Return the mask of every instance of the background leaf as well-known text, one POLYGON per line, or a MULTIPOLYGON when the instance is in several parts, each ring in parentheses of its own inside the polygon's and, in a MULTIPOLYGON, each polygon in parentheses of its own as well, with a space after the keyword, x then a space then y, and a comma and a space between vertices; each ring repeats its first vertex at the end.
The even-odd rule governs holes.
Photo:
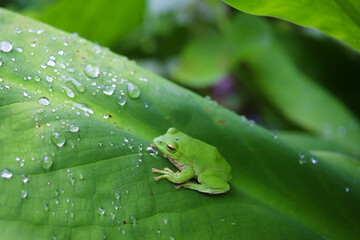
POLYGON ((42 5, 42 11, 28 10, 24 12, 33 17, 66 31, 75 32, 92 41, 95 41, 103 45, 110 46, 118 42, 123 37, 135 28, 141 21, 143 17, 145 9, 145 0, 134 0, 130 1, 122 0, 114 1, 106 0, 102 1, 92 0, 79 0, 75 1, 67 0, 59 0, 61 1, 50 2, 46 5, 42 5))
POLYGON ((329 35, 345 42, 357 50, 360 51, 360 44, 359 40, 360 34, 360 2, 356 0, 319 0, 297 1, 269 0, 258 0, 254 1, 238 0, 225 0, 223 1, 240 10, 251 14, 260 15, 271 16, 290 21, 303 26, 309 27, 313 27, 329 35))
POLYGON ((315 163, 311 154, 301 149, 289 146, 266 130, 222 107, 140 68, 135 63, 74 35, 70 35, 38 22, 1 9, 0 20, 1 41, 5 41, 1 48, 0 117, 0 223, 3 239, 22 239, 26 238, 47 239, 51 238, 66 239, 132 238, 137 239, 183 239, 215 238, 238 239, 239 235, 246 239, 311 239, 325 237, 333 239, 356 239, 359 234, 359 175, 353 174, 353 168, 359 169, 359 161, 351 161, 352 169, 332 167, 338 164, 319 157, 315 163), (230 192, 216 197, 184 189, 177 191, 169 181, 155 182, 150 168, 172 167, 170 163, 160 156, 150 156, 145 150, 154 137, 164 133, 170 127, 176 127, 186 133, 217 147, 233 168, 230 192), (140 92, 133 91, 129 85, 138 86, 140 92), (8 42, 12 43, 12 49, 5 47, 8 42), (354 183, 347 190, 350 178, 354 183))
POLYGON ((334 96, 330 92, 323 88, 301 71, 285 51, 281 41, 279 41, 266 23, 257 18, 246 15, 242 15, 238 18, 236 26, 238 29, 234 39, 239 39, 246 35, 250 39, 255 39, 249 44, 243 43, 240 49, 247 49, 239 52, 237 57, 242 61, 242 68, 239 73, 245 81, 252 85, 274 106, 288 119, 297 125, 311 132, 329 139, 333 139, 337 141, 349 150, 354 156, 360 156, 360 130, 356 116, 343 104, 334 96), (255 22, 263 27, 252 28, 249 32, 248 26, 249 22, 255 22), (253 43, 261 41, 266 38, 268 41, 261 45, 253 43), (262 35, 268 36, 265 38, 262 35))

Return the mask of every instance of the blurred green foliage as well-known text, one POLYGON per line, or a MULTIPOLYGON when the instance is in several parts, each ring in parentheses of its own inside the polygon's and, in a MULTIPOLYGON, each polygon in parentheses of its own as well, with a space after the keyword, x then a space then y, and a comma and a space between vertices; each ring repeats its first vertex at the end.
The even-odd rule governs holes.
MULTIPOLYGON (((300 27, 284 21, 266 17, 257 17, 251 18, 220 1, 206 0, 165 1, 161 0, 112 1, 80 0, 76 1, 62 0, 38 0, 34 1, 8 0, 2 2, 2 6, 23 13, 66 31, 79 33, 82 37, 98 42, 116 52, 135 60, 141 65, 151 71, 156 72, 204 96, 209 96, 223 105, 275 131, 284 131, 288 130, 311 134, 316 137, 322 136, 330 140, 334 138, 343 142, 342 136, 347 129, 357 127, 360 110, 358 106, 358 94, 360 71, 360 57, 359 53, 314 29, 300 27)), ((301 23, 301 16, 291 16, 294 6, 290 4, 284 9, 275 12, 272 7, 280 2, 274 1, 261 8, 256 4, 249 4, 238 1, 228 1, 232 5, 256 14, 269 13, 282 17, 286 16, 301 23)), ((353 154, 359 156, 359 150, 356 146, 358 136, 354 136, 357 140, 352 139, 342 144, 353 154)), ((325 18, 333 10, 324 8, 322 15, 311 18, 325 18)), ((335 32, 345 31, 349 29, 337 30, 339 22, 333 18, 335 32)), ((327 24, 322 19, 320 28, 327 24)), ((343 15, 351 14, 345 8, 343 15)), ((307 11, 313 11, 311 7, 307 6, 307 11)), ((316 1, 313 6, 320 3, 316 1)))
MULTIPOLYGON (((112 1, 80 0, 76 1, 62 0, 38 0, 34 1, 9 0, 1 2, 1 6, 23 13, 66 31, 79 33, 82 37, 98 42, 114 51, 134 59, 141 65, 151 71, 156 72, 204 96, 209 96, 225 106, 256 121, 256 122, 276 131, 296 131, 324 137, 330 140, 334 138, 354 155, 359 156, 359 150, 357 146, 358 136, 344 143, 342 135, 346 134, 346 129, 357 128, 360 111, 358 104, 358 95, 360 71, 360 57, 359 53, 314 29, 300 27, 284 21, 266 17, 257 17, 251 18, 220 1, 206 0, 165 1, 161 0, 112 1)), ((229 1, 230 5, 258 14, 267 13, 301 22, 301 16, 290 16, 296 6, 290 5, 280 11, 274 11, 272 7, 282 1, 274 1, 260 8, 257 4, 247 4, 240 1, 229 1)), ((348 28, 338 30, 340 22, 333 18, 334 37, 338 36, 338 31, 347 33, 348 28)), ((333 10, 324 8, 322 15, 311 17, 314 19, 327 16, 333 10)), ((352 17, 356 7, 351 13, 347 7, 341 14, 352 17)), ((322 19, 320 28, 327 24, 322 19)), ((307 6, 307 11, 312 12, 311 6, 307 6)), ((312 6, 320 4, 317 0, 312 6)), ((352 20, 347 18, 341 21, 352 20)))

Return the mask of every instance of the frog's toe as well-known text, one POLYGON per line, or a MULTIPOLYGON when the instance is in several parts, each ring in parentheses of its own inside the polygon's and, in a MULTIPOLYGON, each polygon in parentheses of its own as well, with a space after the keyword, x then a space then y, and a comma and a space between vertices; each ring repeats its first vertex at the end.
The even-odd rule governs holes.
POLYGON ((162 171, 155 168, 152 168, 152 172, 155 173, 159 173, 157 172, 162 171))
POLYGON ((183 184, 179 184, 181 185, 175 185, 175 187, 177 190, 183 187, 183 184))
POLYGON ((171 169, 167 168, 164 168, 164 170, 169 172, 174 173, 171 169))

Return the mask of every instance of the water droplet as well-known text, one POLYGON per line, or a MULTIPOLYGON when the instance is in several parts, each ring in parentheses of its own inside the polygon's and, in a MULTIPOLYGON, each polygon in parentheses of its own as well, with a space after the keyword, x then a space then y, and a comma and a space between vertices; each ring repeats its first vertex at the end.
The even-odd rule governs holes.
POLYGON ((27 191, 23 190, 22 189, 21 194, 23 199, 25 199, 27 196, 27 191))
POLYGON ((73 132, 78 132, 79 131, 79 127, 75 125, 72 124, 71 126, 70 124, 69 131, 75 133, 73 132))
POLYGON ((168 223, 168 219, 164 218, 163 220, 164 224, 167 224, 168 223))
POLYGON ((115 195, 115 199, 118 200, 121 198, 120 193, 121 192, 115 192, 114 195, 115 195))
POLYGON ((40 104, 46 106, 50 104, 48 103, 50 103, 48 99, 44 97, 43 97, 39 99, 38 102, 40 104))
POLYGON ((64 51, 63 50, 59 50, 57 53, 62 56, 64 53, 64 51))
POLYGON ((45 78, 47 82, 51 83, 52 81, 53 83, 53 77, 49 76, 46 76, 45 78))
POLYGON ((54 60, 51 60, 51 59, 47 61, 46 65, 53 67, 55 66, 55 64, 54 60))
POLYGON ((350 191, 349 187, 346 186, 345 188, 345 192, 349 192, 350 191))
POLYGON ((19 52, 22 53, 23 51, 23 49, 19 47, 14 48, 19 52))
POLYGON ((139 88, 136 84, 132 83, 127 83, 128 96, 133 99, 136 99, 140 97, 141 92, 139 88))
POLYGON ((98 207, 98 214, 100 215, 104 215, 105 213, 105 209, 101 208, 103 207, 98 207))
POLYGON ((70 181, 73 186, 74 186, 76 181, 74 177, 70 177, 70 181))
POLYGON ((13 47, 12 43, 8 41, 1 41, 0 44, 0 51, 4 52, 6 53, 11 51, 13 47))
POLYGON ((130 219, 130 223, 132 224, 136 224, 136 218, 133 216, 131 216, 130 219))
POLYGON ((4 178, 9 179, 13 177, 13 173, 8 169, 6 169, 6 168, 2 170, 1 177, 4 178))
POLYGON ((62 87, 65 91, 66 95, 70 98, 74 98, 75 96, 74 92, 69 88, 65 86, 62 86, 62 87))
POLYGON ((47 156, 46 155, 43 159, 43 161, 41 163, 41 167, 46 170, 50 169, 53 163, 53 162, 52 158, 51 158, 47 156))
POLYGON ((100 72, 99 67, 91 65, 92 64, 88 64, 85 68, 84 70, 86 75, 89 77, 93 78, 97 78, 99 76, 100 72))
POLYGON ((311 157, 311 161, 314 165, 315 164, 319 161, 315 158, 317 157, 311 157))
POLYGON ((54 132, 52 135, 52 140, 58 147, 62 147, 65 143, 65 139, 64 135, 57 132, 54 132))
POLYGON ((72 78, 68 78, 70 79, 67 79, 67 81, 70 81, 73 86, 74 86, 77 91, 81 93, 85 92, 86 88, 83 84, 72 78))
POLYGON ((98 144, 100 146, 104 145, 103 144, 99 139, 98 144))
POLYGON ((113 212, 110 213, 112 221, 114 221, 116 217, 115 213, 113 212))
POLYGON ((22 175, 23 179, 22 182, 25 183, 26 183, 30 180, 29 179, 25 174, 22 175))
POLYGON ((147 151, 151 156, 158 155, 158 151, 154 149, 154 148, 150 146, 151 147, 147 147, 146 151, 147 149, 147 151))
POLYGON ((125 96, 119 96, 118 99, 118 103, 120 106, 124 106, 125 105, 127 101, 125 96))
POLYGON ((69 101, 65 101, 65 103, 68 103, 81 110, 88 114, 94 114, 94 111, 86 106, 85 104, 81 104, 69 101))
POLYGON ((103 89, 103 93, 106 95, 110 96, 114 93, 115 89, 115 87, 109 87, 108 85, 104 91, 103 89))
POLYGON ((35 74, 34 79, 37 83, 38 82, 41 80, 40 76, 36 75, 35 74))

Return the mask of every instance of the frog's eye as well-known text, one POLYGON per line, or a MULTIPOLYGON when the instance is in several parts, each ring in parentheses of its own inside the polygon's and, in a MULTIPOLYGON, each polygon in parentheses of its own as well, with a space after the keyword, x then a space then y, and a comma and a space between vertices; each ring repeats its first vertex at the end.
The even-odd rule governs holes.
POLYGON ((166 146, 168 151, 173 152, 177 151, 176 150, 176 149, 173 145, 169 144, 167 144, 167 146, 166 146))

